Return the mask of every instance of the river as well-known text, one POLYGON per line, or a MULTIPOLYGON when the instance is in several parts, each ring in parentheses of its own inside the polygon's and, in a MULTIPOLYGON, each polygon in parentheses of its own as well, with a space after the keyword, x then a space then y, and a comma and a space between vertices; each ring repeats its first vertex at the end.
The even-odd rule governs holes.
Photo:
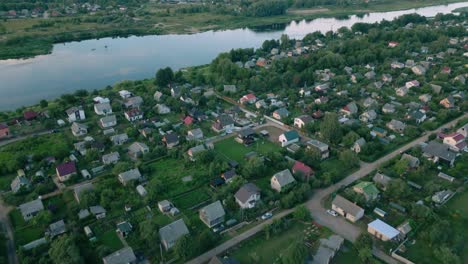
POLYGON ((80 89, 90 90, 103 88, 123 80, 135 80, 153 77, 158 68, 169 66, 175 69, 191 66, 207 64, 220 53, 236 48, 258 48, 266 39, 278 39, 282 34, 286 34, 293 38, 303 38, 306 34, 316 31, 325 32, 343 27, 350 27, 357 22, 373 23, 384 20, 391 20, 404 14, 415 13, 426 16, 434 16, 438 13, 449 13, 456 8, 468 6, 468 2, 459 3, 398 11, 370 13, 362 17, 351 16, 347 19, 321 18, 309 21, 291 22, 282 29, 273 31, 260 32, 249 29, 241 29, 218 31, 210 31, 196 34, 151 36, 120 38, 107 38, 60 44, 54 45, 52 53, 48 55, 43 55, 28 59, 0 60, 0 110, 12 110, 18 107, 36 104, 42 99, 52 99, 64 94, 80 89))

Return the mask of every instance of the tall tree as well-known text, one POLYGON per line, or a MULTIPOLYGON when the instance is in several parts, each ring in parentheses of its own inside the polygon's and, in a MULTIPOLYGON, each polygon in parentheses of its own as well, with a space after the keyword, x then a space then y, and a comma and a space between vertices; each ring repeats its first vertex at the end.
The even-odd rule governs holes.
POLYGON ((52 241, 51 246, 48 252, 51 259, 53 263, 60 264, 79 264, 84 263, 80 253, 79 249, 73 236, 68 235, 64 235, 57 238, 52 241))
POLYGON ((340 142, 342 138, 342 130, 338 121, 338 117, 336 113, 326 113, 326 114, 323 121, 320 126, 320 130, 322 137, 329 141, 330 142, 335 143, 335 144, 340 142))

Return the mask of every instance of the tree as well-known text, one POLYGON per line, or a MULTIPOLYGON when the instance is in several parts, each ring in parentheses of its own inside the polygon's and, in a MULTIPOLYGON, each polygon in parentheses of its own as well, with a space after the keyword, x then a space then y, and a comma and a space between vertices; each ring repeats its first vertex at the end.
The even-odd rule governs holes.
POLYGON ((436 258, 441 262, 439 263, 453 264, 457 264, 461 263, 459 256, 453 253, 451 249, 447 247, 443 246, 435 250, 434 254, 436 258))
POLYGON ((250 159, 244 167, 243 171, 243 175, 248 179, 257 177, 262 176, 265 171, 266 168, 263 162, 263 160, 257 157, 253 157, 255 158, 250 159))
POLYGON ((394 179, 389 182, 387 189, 385 193, 387 197, 388 197, 392 200, 399 200, 408 196, 411 192, 411 191, 408 186, 403 180, 399 179, 394 179))
POLYGON ((354 245, 357 250, 358 250, 358 255, 361 260, 365 262, 367 262, 372 256, 372 248, 373 244, 372 237, 367 233, 362 233, 356 240, 355 244, 354 245))
POLYGON ((400 175, 407 171, 407 170, 409 166, 409 161, 406 159, 401 159, 395 163, 393 167, 394 171, 400 175))
POLYGON ((338 117, 337 114, 333 113, 327 113, 325 116, 323 121, 320 126, 320 132, 323 138, 324 138, 330 142, 335 143, 335 144, 340 142, 342 137, 342 130, 338 121, 338 117))
POLYGON ((48 252, 51 259, 53 263, 62 264, 79 264, 84 263, 83 259, 81 258, 80 251, 73 236, 68 235, 64 235, 57 238, 52 241, 51 246, 48 252))
POLYGON ((171 83, 174 79, 174 74, 171 68, 170 67, 166 67, 166 68, 159 69, 156 74, 156 79, 155 81, 156 85, 161 86, 159 87, 164 87, 171 83))
POLYGON ((348 149, 341 152, 340 152, 339 156, 339 160, 343 163, 346 168, 351 169, 349 168, 354 168, 359 166, 360 161, 357 155, 352 151, 348 149))
POLYGON ((47 108, 48 104, 49 103, 45 100, 41 100, 40 103, 40 107, 43 109, 47 108))
POLYGON ((191 257, 196 253, 196 247, 198 244, 194 243, 196 242, 188 235, 186 235, 178 239, 174 246, 174 249, 177 256, 183 260, 187 260, 191 257))
POLYGON ((48 210, 44 210, 40 212, 33 218, 33 224, 36 226, 42 227, 46 227, 50 223, 52 219, 52 215, 50 211, 48 210))
POLYGON ((158 244, 159 238, 158 229, 159 231, 158 223, 154 220, 157 218, 151 218, 153 219, 148 219, 143 221, 139 224, 140 238, 147 243, 144 244, 146 245, 150 248, 152 248, 150 245, 158 244))
POLYGON ((300 205, 298 206, 297 206, 293 213, 294 218, 298 220, 304 221, 308 221, 311 220, 311 216, 309 211, 304 205, 300 205))
POLYGON ((349 146, 353 145, 356 140, 360 138, 359 134, 353 131, 350 131, 344 136, 342 142, 344 145, 349 147, 349 146))

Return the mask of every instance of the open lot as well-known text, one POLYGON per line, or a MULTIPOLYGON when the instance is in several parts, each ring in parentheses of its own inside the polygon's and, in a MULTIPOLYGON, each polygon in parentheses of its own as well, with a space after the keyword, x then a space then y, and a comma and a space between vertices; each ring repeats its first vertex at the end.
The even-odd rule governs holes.
POLYGON ((464 191, 466 192, 456 194, 447 204, 449 214, 457 214, 455 215, 462 217, 460 218, 468 219, 468 191, 464 191))
POLYGON ((216 143, 215 146, 215 150, 222 155, 227 159, 235 160, 240 163, 245 163, 245 154, 252 152, 256 152, 260 154, 264 155, 268 153, 280 151, 281 147, 277 145, 268 140, 260 138, 253 144, 247 147, 244 145, 236 142, 234 138, 228 138, 223 140, 216 143))

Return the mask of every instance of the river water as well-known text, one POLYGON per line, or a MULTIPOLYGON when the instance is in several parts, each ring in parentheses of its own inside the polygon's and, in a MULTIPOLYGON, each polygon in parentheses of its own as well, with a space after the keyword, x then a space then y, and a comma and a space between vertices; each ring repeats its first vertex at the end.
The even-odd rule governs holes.
POLYGON ((306 34, 316 31, 325 32, 343 27, 350 27, 357 22, 373 23, 384 20, 391 20, 404 14, 415 13, 426 16, 434 16, 438 13, 449 13, 456 8, 468 6, 468 2, 459 3, 399 11, 370 13, 362 17, 351 16, 347 19, 322 18, 309 21, 291 22, 283 28, 272 31, 260 32, 249 29, 240 29, 220 31, 210 31, 196 34, 152 36, 121 38, 107 38, 60 44, 55 44, 51 54, 27 59, 0 60, 0 110, 12 110, 18 107, 37 103, 42 99, 52 99, 64 94, 80 89, 94 90, 99 89, 123 80, 135 80, 153 77, 158 68, 169 66, 174 69, 210 63, 219 53, 236 48, 257 48, 267 39, 279 38, 282 34, 286 34, 293 38, 303 38, 306 34))

